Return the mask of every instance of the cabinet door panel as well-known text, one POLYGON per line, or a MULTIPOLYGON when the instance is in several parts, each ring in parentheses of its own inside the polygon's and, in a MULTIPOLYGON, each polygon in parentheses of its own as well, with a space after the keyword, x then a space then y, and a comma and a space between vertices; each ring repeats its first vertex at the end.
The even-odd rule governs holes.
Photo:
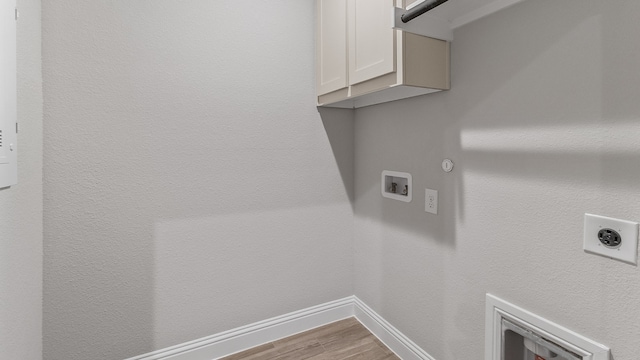
POLYGON ((349 84, 351 85, 393 72, 396 68, 395 57, 395 32, 392 28, 391 24, 393 0, 348 0, 349 32, 349 84))
POLYGON ((317 92, 319 96, 348 86, 347 75, 347 7, 346 0, 317 0, 317 37, 316 41, 317 51, 317 92))

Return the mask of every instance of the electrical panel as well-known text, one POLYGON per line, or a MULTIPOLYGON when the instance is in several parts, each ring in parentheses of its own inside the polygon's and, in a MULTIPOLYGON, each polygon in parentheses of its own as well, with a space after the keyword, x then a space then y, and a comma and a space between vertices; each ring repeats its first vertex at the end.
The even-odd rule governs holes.
POLYGON ((17 183, 17 87, 16 76, 17 72, 16 65, 16 24, 17 16, 16 3, 12 1, 0 1, 0 188, 8 187, 17 183))

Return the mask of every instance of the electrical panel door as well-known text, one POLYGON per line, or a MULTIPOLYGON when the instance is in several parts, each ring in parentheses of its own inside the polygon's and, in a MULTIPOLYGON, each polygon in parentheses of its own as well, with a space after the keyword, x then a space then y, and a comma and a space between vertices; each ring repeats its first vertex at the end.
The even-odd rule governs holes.
POLYGON ((0 188, 11 186, 17 183, 17 97, 16 74, 16 24, 17 14, 15 2, 2 0, 0 3, 0 188))

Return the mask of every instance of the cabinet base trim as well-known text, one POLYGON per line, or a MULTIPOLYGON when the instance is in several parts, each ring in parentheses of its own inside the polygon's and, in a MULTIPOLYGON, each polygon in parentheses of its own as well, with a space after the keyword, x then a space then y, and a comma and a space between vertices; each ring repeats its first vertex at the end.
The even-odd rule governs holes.
POLYGON ((354 98, 331 103, 325 103, 319 102, 319 106, 325 107, 346 108, 359 108, 382 103, 428 94, 441 91, 443 90, 439 89, 425 88, 399 85, 380 91, 364 95, 354 98))

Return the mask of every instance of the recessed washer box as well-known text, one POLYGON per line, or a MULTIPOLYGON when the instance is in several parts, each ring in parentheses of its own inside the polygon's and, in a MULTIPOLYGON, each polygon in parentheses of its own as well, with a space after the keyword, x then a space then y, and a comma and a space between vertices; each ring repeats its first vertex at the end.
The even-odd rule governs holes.
POLYGON ((381 181, 381 193, 383 197, 389 198, 406 202, 410 202, 412 199, 412 177, 409 173, 386 170, 382 172, 381 181))

